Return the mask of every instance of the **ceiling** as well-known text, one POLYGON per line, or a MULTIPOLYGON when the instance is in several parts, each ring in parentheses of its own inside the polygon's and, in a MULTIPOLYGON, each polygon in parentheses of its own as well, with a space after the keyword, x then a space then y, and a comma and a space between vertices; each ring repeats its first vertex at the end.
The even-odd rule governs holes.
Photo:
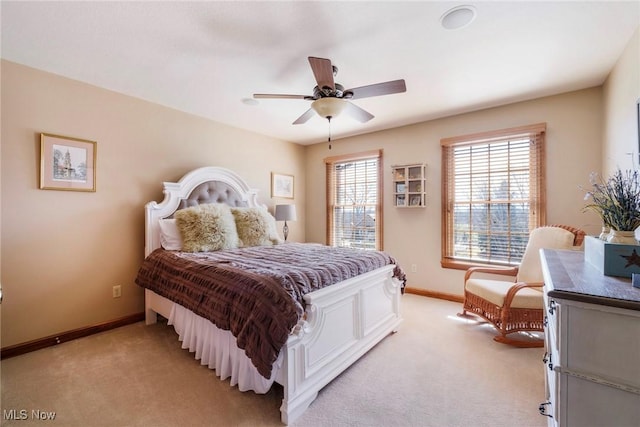
POLYGON ((243 102, 255 93, 312 94, 315 81, 307 57, 329 58, 340 70, 334 80, 347 89, 397 79, 406 80, 407 92, 351 101, 376 117, 364 124, 342 114, 330 122, 332 137, 336 139, 602 84, 640 23, 640 0, 621 2, 606 1, 534 2, 453 1, 393 2, 262 1, 184 2, 18 2, 2 1, 0 8, 2 29, 1 50, 2 58, 275 138, 306 145, 327 140, 329 124, 317 115, 301 126, 291 124, 310 107, 309 100, 260 100, 256 106, 243 102), (477 12, 474 22, 456 31, 441 27, 440 18, 448 10, 462 4, 472 4, 477 12))

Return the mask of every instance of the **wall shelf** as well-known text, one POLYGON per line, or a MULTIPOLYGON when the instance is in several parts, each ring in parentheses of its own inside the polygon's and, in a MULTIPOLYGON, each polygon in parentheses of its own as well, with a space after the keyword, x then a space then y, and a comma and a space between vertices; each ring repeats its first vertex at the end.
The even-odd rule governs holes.
POLYGON ((425 178, 426 164, 410 164, 406 165, 398 165, 392 166, 393 186, 393 203, 395 207, 412 208, 420 208, 426 206, 426 180, 425 178))

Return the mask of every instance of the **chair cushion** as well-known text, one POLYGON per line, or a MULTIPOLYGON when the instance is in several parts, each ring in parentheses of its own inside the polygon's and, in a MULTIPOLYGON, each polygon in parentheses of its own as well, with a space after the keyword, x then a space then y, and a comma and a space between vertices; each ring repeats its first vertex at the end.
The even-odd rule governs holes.
MULTIPOLYGON (((466 283, 466 290, 471 293, 478 296, 499 306, 503 306, 504 300, 509 288, 515 285, 515 282, 484 279, 475 279, 471 278, 466 283)), ((519 308, 544 309, 542 288, 526 288, 520 290, 513 299, 511 307, 519 308)))
POLYGON ((561 227, 540 227, 533 230, 530 234, 529 240, 518 271, 517 281, 521 282, 530 283, 543 282, 543 277, 540 256, 540 249, 544 248, 551 249, 573 249, 573 242, 575 237, 573 233, 562 228, 561 227))

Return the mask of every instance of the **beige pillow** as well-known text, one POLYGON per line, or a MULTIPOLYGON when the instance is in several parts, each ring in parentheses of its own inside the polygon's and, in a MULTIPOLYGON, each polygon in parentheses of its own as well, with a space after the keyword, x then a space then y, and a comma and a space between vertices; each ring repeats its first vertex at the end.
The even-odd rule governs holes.
POLYGON ((277 233, 275 218, 264 209, 260 208, 251 208, 233 207, 231 211, 235 219, 236 227, 242 248, 243 247, 272 245, 282 243, 277 233))
POLYGON ((180 210, 174 214, 178 228, 181 234, 183 243, 183 251, 190 252, 204 252, 235 248, 239 246, 239 241, 234 219, 229 206, 222 204, 204 204, 180 210))

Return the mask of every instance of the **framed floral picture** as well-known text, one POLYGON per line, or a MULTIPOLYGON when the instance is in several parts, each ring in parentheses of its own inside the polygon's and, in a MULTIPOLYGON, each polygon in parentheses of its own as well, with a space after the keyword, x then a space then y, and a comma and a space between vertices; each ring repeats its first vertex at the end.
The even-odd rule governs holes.
POLYGON ((282 174, 271 172, 271 197, 287 198, 294 199, 294 179, 293 175, 282 174))
POLYGON ((40 189, 96 192, 96 154, 97 143, 94 141, 45 133, 41 133, 40 189))

